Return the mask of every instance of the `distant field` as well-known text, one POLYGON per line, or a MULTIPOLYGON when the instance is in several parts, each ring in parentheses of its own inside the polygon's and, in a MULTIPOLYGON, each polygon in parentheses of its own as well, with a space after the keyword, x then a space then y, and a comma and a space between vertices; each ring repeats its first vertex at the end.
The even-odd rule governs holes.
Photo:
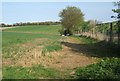
POLYGON ((32 33, 44 33, 51 34, 49 33, 54 34, 59 34, 58 31, 61 27, 62 26, 56 25, 34 25, 32 26, 23 26, 15 28, 4 30, 4 31, 8 32, 8 31, 12 32, 10 31, 15 32, 19 32, 32 33))
POLYGON ((3 30, 2 35, 3 33, 3 46, 8 45, 10 45, 22 43, 26 43, 26 41, 31 40, 31 41, 38 38, 47 38, 55 40, 56 38, 56 40, 63 37, 59 36, 59 32, 57 31, 62 27, 60 26, 46 26, 42 25, 44 26, 25 26, 16 28, 3 30))

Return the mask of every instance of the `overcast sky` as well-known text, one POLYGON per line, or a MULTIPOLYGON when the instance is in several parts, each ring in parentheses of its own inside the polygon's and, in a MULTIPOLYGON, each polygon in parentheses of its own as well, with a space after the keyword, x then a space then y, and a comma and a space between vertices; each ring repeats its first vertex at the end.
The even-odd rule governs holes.
POLYGON ((19 22, 33 22, 50 21, 59 21, 60 17, 59 18, 59 13, 60 11, 68 6, 75 6, 81 9, 81 10, 85 15, 84 17, 86 21, 92 19, 92 20, 96 20, 104 22, 109 22, 114 20, 116 19, 109 18, 113 15, 115 15, 112 11, 115 7, 112 2, 3 2, 2 5, 2 19, 3 23, 10 24, 11 24, 19 22))

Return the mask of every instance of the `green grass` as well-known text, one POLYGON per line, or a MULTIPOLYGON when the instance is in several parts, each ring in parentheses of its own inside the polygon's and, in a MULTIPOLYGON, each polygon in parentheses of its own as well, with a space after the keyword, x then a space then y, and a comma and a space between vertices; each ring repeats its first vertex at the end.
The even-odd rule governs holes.
POLYGON ((27 42, 27 41, 31 41, 31 43, 33 39, 34 40, 40 38, 46 38, 50 39, 55 40, 63 38, 64 37, 58 36, 60 35, 56 35, 52 34, 54 35, 44 34, 40 34, 28 33, 24 33, 10 32, 3 32, 2 36, 3 34, 3 40, 2 38, 3 42, 3 48, 5 46, 9 46, 15 44, 23 44, 27 42))
POLYGON ((98 40, 90 37, 82 36, 71 36, 77 38, 80 40, 79 43, 84 44, 88 44, 97 43, 98 41, 98 40))
POLYGON ((61 29, 61 26, 57 25, 31 25, 33 26, 29 25, 31 26, 21 26, 16 28, 8 29, 7 29, 3 31, 8 31, 21 32, 27 32, 40 33, 54 34, 58 34, 58 30, 61 29))
POLYGON ((81 43, 87 43, 85 44, 92 43, 96 43, 98 41, 96 39, 84 36, 79 36, 81 41, 81 43))
POLYGON ((65 76, 64 77, 65 72, 60 71, 56 69, 48 68, 44 68, 44 67, 40 65, 35 65, 37 66, 27 67, 20 67, 16 66, 12 67, 13 66, 7 66, 3 68, 3 76, 4 74, 3 79, 40 79, 42 78, 45 79, 43 78, 47 79, 51 79, 51 78, 55 79, 64 78, 65 76))

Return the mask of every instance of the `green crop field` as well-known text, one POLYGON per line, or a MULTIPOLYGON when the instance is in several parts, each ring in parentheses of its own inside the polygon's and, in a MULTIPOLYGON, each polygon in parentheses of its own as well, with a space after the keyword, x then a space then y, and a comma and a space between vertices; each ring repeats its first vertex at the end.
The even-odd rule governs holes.
POLYGON ((104 46, 105 44, 99 47, 100 44, 99 41, 88 37, 76 36, 70 36, 68 37, 64 36, 60 36, 59 32, 57 31, 61 29, 61 25, 32 25, 30 26, 24 26, 8 29, 3 30, 2 33, 2 47, 3 67, 3 79, 69 79, 74 78, 76 79, 81 77, 82 78, 99 78, 99 73, 102 75, 100 75, 101 79, 103 74, 105 78, 112 77, 108 75, 110 74, 115 77, 113 78, 117 78, 119 77, 119 66, 118 62, 120 62, 119 58, 115 58, 111 60, 103 61, 106 57, 108 59, 112 57, 119 57, 119 56, 116 52, 108 50, 104 50, 110 48, 104 46), (115 64, 115 67, 111 67, 114 66, 114 63, 110 64, 109 65, 109 61, 113 62, 114 60, 115 64), (92 64, 100 61, 102 60, 102 62, 101 62, 97 64, 92 64), (113 70, 111 69, 116 69, 117 67, 118 71, 118 72, 113 70), (109 51, 110 54, 109 54, 105 51, 109 51), (95 75, 95 72, 99 72, 96 75, 95 75), (110 67, 107 71, 107 66, 108 68, 110 65, 110 67), (100 72, 97 70, 101 68, 100 72), (106 70, 107 74, 104 74, 106 70), (89 72, 87 75, 87 71, 89 72), (90 74, 93 73, 94 73, 94 74, 90 74))

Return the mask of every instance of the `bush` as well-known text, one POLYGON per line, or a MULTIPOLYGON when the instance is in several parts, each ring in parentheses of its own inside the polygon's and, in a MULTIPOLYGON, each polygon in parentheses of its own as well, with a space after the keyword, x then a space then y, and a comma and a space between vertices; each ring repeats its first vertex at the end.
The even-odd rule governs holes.
POLYGON ((107 58, 106 60, 102 60, 102 61, 96 64, 92 64, 86 67, 78 67, 76 71, 76 74, 79 79, 120 79, 120 58, 110 58, 112 59, 107 58))

